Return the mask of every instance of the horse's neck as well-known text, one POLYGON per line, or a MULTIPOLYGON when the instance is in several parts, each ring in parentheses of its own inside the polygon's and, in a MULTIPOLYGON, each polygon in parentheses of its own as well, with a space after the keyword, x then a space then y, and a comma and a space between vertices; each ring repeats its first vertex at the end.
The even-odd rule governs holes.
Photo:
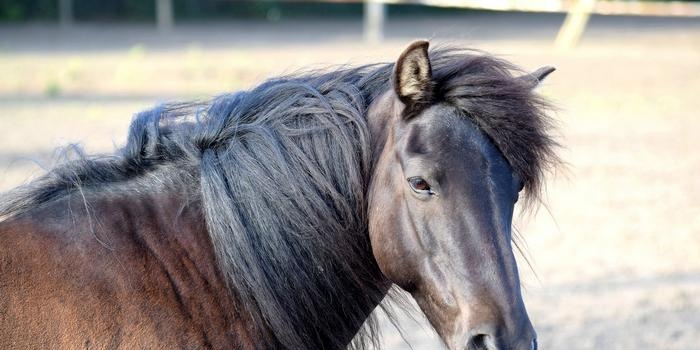
MULTIPOLYGON (((0 247, 14 247, 10 250, 0 249, 0 256, 11 257, 14 265, 3 266, 16 275, 29 270, 31 275, 14 278, 24 283, 21 307, 33 307, 31 303, 38 302, 37 309, 56 310, 49 307, 50 301, 41 295, 59 295, 68 324, 82 325, 92 322, 96 342, 113 334, 123 334, 124 344, 150 344, 154 346, 170 344, 200 344, 196 347, 258 349, 257 340, 263 336, 250 327, 250 317, 241 311, 216 266, 214 253, 197 204, 188 205, 180 191, 165 189, 149 191, 113 184, 111 190, 85 189, 41 205, 11 219, 0 222, 0 247), (75 293, 74 286, 81 286, 81 293, 75 293), (54 279, 41 277, 61 276, 54 279), (89 296, 81 301, 79 296, 89 296)), ((13 281, 8 273, 8 283, 13 281)), ((68 340, 78 342, 82 338, 68 340)))
POLYGON ((372 102, 368 108, 367 116, 367 120, 371 136, 372 158, 372 164, 375 164, 377 159, 382 152, 387 143, 390 142, 393 134, 392 126, 396 117, 394 111, 396 107, 395 102, 394 94, 392 90, 388 90, 380 95, 372 102))
MULTIPOLYGON (((184 261, 188 261, 195 266, 185 273, 198 273, 200 278, 206 282, 208 290, 203 292, 199 286, 186 291, 191 295, 181 295, 182 300, 193 302, 192 307, 206 308, 212 306, 209 301, 214 300, 222 307, 213 314, 225 313, 226 326, 219 331, 234 339, 235 348, 249 349, 285 347, 268 327, 265 315, 256 314, 256 309, 242 304, 236 293, 236 281, 227 281, 219 268, 212 244, 198 202, 187 204, 186 198, 175 190, 157 193, 121 196, 116 198, 103 198, 104 206, 114 213, 120 213, 117 221, 128 220, 138 226, 137 240, 148 246, 148 251, 155 255, 162 264, 173 264, 171 275, 176 279, 181 275, 184 261)), ((338 308, 324 308, 316 313, 323 320, 303 320, 294 331, 300 334, 327 334, 317 329, 332 329, 333 338, 308 340, 312 343, 327 349, 337 348, 339 343, 349 344, 358 331, 362 328, 363 322, 336 324, 330 320, 342 320, 348 306, 366 305, 365 314, 367 319, 384 296, 391 284, 384 283, 380 273, 370 273, 364 277, 374 276, 376 288, 372 290, 356 290, 354 281, 338 286, 336 291, 316 291, 321 293, 335 295, 338 299, 338 308)), ((102 212, 100 204, 93 215, 115 219, 114 214, 102 212)), ((358 262, 357 270, 374 271, 375 267, 364 266, 368 261, 358 262)), ((270 265, 280 263, 271 260, 270 265)), ((182 279, 190 280, 192 276, 182 279)))
MULTIPOLYGON (((95 218, 107 221, 101 226, 112 227, 132 227, 128 235, 140 245, 158 264, 152 268, 167 272, 168 282, 162 288, 171 289, 181 308, 191 317, 192 327, 203 330, 213 347, 251 349, 258 348, 257 339, 265 336, 262 329, 254 329, 248 326, 252 321, 249 316, 242 312, 237 299, 230 291, 225 280, 217 266, 216 259, 206 228, 203 216, 197 202, 190 202, 183 192, 175 189, 165 189, 161 191, 114 197, 106 197, 101 200, 107 211, 100 212, 101 206, 96 207, 95 218)), ((162 282, 162 278, 152 281, 155 287, 162 282)), ((116 252, 118 256, 124 253, 116 252)))

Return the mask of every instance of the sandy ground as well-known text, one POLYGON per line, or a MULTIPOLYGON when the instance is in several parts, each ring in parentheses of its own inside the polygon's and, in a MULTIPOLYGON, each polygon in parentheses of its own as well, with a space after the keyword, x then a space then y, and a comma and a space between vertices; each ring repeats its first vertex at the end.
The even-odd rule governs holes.
MULTIPOLYGON (((364 45, 360 39, 360 21, 191 24, 182 25, 171 35, 158 34, 147 26, 85 25, 64 32, 46 25, 0 26, 0 190, 6 190, 36 176, 52 157, 54 147, 80 141, 90 152, 106 152, 122 142, 132 114, 163 100, 201 98, 254 85, 266 77, 308 66, 392 60, 412 38, 432 38, 433 42, 466 45, 496 53, 531 70, 547 63, 559 68, 540 90, 560 107, 555 115, 560 124, 561 155, 568 165, 549 181, 546 205, 535 214, 518 220, 517 226, 526 239, 532 270, 520 262, 526 304, 539 334, 541 349, 699 349, 700 339, 700 121, 700 20, 595 17, 578 49, 561 53, 550 45, 562 16, 495 13, 478 13, 462 16, 390 19, 386 38, 382 45, 364 45)), ((404 320, 406 338, 414 349, 438 349, 441 345, 427 325, 404 320)), ((386 325, 385 345, 389 349, 410 349, 397 332, 386 325)))

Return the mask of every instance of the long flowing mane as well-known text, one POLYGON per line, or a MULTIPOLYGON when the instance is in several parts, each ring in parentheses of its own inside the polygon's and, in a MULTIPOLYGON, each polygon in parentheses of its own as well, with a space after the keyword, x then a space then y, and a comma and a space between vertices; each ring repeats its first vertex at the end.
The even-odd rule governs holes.
MULTIPOLYGON (((114 183, 128 183, 142 191, 164 185, 188 195, 187 202, 200 207, 223 275, 227 278, 230 288, 256 322, 271 331, 270 343, 260 347, 319 348, 324 344, 340 347, 348 340, 335 337, 354 329, 365 321, 366 311, 374 306, 382 293, 381 276, 373 260, 367 234, 366 188, 372 173, 371 140, 367 124, 368 105, 389 88, 393 64, 378 64, 310 72, 272 79, 250 90, 221 96, 207 102, 166 104, 138 114, 132 122, 125 146, 112 155, 93 156, 81 155, 54 168, 37 180, 4 194, 0 200, 0 220, 6 220, 64 196, 98 194, 114 183), (326 315, 339 315, 336 320, 326 315)), ((553 139, 549 136, 550 122, 544 111, 547 104, 531 91, 531 87, 514 77, 519 70, 502 60, 477 52, 447 48, 430 53, 439 100, 456 105, 490 137, 525 183, 525 191, 533 198, 538 195, 543 175, 556 161, 553 139)), ((353 344, 362 348, 378 339, 371 322, 353 344)))

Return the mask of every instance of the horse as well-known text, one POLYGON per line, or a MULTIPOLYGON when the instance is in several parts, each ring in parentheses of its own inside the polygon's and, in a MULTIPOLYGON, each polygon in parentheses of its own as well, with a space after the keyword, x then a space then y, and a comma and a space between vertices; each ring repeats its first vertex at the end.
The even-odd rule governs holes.
POLYGON ((125 145, 111 154, 74 156, 33 181, 5 193, 0 199, 0 349, 70 348, 101 349, 318 349, 371 348, 379 341, 374 310, 393 297, 396 286, 412 297, 449 350, 536 349, 538 343, 521 295, 518 271, 511 243, 513 212, 520 193, 525 206, 537 201, 546 174, 557 164, 556 141, 547 102, 533 90, 554 68, 545 67, 528 74, 508 62, 479 51, 449 47, 429 51, 428 41, 411 43, 395 62, 307 71, 270 79, 249 90, 226 94, 201 102, 165 103, 134 116, 125 145))

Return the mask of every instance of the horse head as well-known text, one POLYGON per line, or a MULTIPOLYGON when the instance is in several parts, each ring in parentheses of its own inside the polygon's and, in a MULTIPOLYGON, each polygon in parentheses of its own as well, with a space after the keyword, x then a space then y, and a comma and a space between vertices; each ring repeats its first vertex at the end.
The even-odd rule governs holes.
MULTIPOLYGON (((504 134, 510 132, 512 138, 527 137, 527 130, 498 130, 488 133, 487 128, 528 128, 539 121, 527 105, 533 87, 554 69, 545 68, 521 77, 515 77, 504 71, 495 71, 471 78, 457 66, 443 68, 434 75, 427 42, 416 42, 409 46, 395 63, 392 80, 393 87, 372 104, 368 116, 375 150, 373 171, 369 194, 369 231, 373 254, 384 275, 412 296, 449 349, 536 349, 536 334, 523 303, 517 266, 511 245, 511 225, 515 204, 523 187, 537 186, 528 166, 508 159, 515 151, 504 134), (524 120, 516 121, 517 108, 523 108, 524 120), (497 84, 502 84, 505 89, 495 93, 497 84)), ((536 162, 535 155, 522 154, 523 162, 536 162)), ((530 145, 535 148, 549 146, 549 139, 530 145)))

